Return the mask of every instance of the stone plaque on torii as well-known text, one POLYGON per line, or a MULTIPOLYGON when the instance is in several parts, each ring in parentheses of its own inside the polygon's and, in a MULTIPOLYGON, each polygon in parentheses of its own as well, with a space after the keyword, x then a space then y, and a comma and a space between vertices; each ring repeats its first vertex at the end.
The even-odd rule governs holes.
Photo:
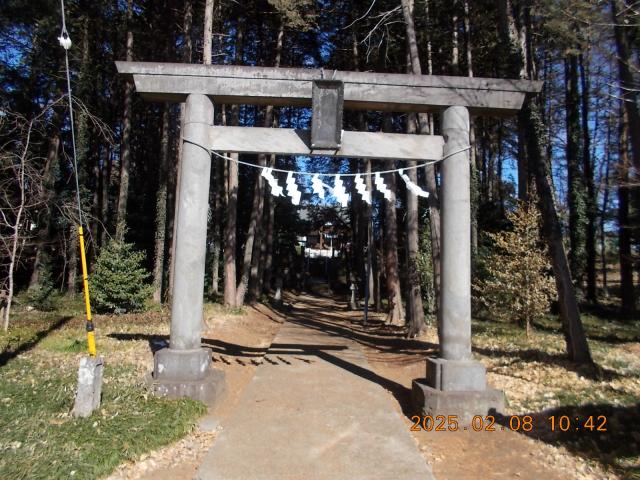
POLYGON ((154 361, 154 387, 157 393, 172 396, 186 396, 206 401, 212 400, 222 388, 222 373, 212 368, 210 351, 201 346, 208 201, 212 151, 293 155, 314 155, 407 160, 430 160, 444 158, 441 165, 441 283, 439 316, 441 329, 439 357, 427 359, 426 379, 413 380, 413 397, 416 409, 424 415, 458 415, 461 421, 468 421, 474 415, 485 415, 492 407, 499 411, 505 402, 503 392, 487 388, 485 366, 473 360, 471 350, 471 289, 469 115, 511 115, 520 110, 527 95, 539 93, 543 83, 535 81, 419 75, 330 71, 330 79, 326 79, 323 70, 135 62, 116 62, 118 72, 131 77, 138 92, 149 101, 186 102, 180 182, 180 199, 176 214, 177 223, 174 283, 172 295, 170 346, 155 353, 154 361), (278 128, 213 126, 214 104, 241 104, 313 107, 312 131, 278 128), (441 136, 342 131, 342 108, 398 112, 442 112, 441 136))

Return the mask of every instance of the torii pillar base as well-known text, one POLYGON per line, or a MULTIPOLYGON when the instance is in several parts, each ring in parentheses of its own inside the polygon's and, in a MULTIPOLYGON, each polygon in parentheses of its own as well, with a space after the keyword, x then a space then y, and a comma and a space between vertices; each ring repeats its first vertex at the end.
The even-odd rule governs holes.
POLYGON ((501 390, 487 388, 485 367, 479 362, 468 360, 464 361, 448 360, 440 358, 429 358, 427 362, 426 379, 415 379, 412 383, 412 400, 420 415, 427 416, 434 418, 439 415, 457 417, 461 427, 469 427, 474 416, 484 416, 504 411, 505 396, 501 390))
POLYGON ((222 371, 212 368, 211 363, 211 350, 207 348, 202 348, 191 350, 176 350, 169 348, 165 348, 158 351, 154 356, 154 369, 152 383, 152 389, 155 395, 175 399, 185 397, 201 401, 209 406, 211 406, 222 397, 225 387, 225 377, 222 371))

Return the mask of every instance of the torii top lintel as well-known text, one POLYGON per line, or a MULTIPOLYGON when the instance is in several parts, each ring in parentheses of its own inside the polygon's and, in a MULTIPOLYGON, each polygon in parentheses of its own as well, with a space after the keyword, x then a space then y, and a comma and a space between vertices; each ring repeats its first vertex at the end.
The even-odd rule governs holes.
POLYGON ((118 72, 132 78, 138 92, 148 101, 183 102, 190 93, 207 94, 217 104, 245 104, 310 107, 312 97, 312 81, 323 77, 342 81, 344 85, 344 108, 351 109, 403 112, 425 112, 438 110, 450 106, 466 106, 473 114, 496 115, 506 115, 515 113, 520 110, 527 94, 535 94, 541 91, 542 85, 540 81, 424 75, 337 71, 331 70, 242 66, 141 62, 116 62, 118 72))

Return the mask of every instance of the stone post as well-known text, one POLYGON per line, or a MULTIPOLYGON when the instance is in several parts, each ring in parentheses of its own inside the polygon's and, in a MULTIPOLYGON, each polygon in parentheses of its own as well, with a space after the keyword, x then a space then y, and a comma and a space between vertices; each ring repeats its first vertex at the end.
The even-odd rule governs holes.
POLYGON ((157 394, 173 397, 188 397, 211 403, 223 385, 223 373, 211 368, 211 351, 201 347, 207 224, 211 162, 209 147, 210 127, 213 123, 213 104, 207 96, 199 94, 189 94, 186 102, 180 182, 180 197, 176 216, 177 220, 174 281, 172 300, 170 346, 155 353, 154 361, 154 389, 157 394))
POLYGON ((274 302, 275 306, 280 307, 283 305, 282 295, 283 279, 282 277, 279 273, 278 275, 275 282, 276 290, 274 297, 274 302))
POLYGON ((356 299, 356 292, 357 288, 355 284, 355 283, 352 282, 350 286, 351 296, 350 295, 349 309, 352 310, 357 310, 358 308, 358 303, 356 299))
POLYGON ((485 367, 480 363, 472 360, 471 349, 471 252, 470 239, 471 229, 469 143, 469 114, 467 108, 453 105, 444 111, 442 117, 442 132, 445 139, 444 155, 445 159, 441 164, 442 187, 440 200, 441 206, 441 254, 440 331, 440 357, 427 359, 426 380, 420 379, 413 381, 413 395, 415 406, 425 415, 458 415, 460 422, 469 422, 474 415, 486 415, 491 409, 502 410, 504 401, 503 392, 487 388, 485 367))

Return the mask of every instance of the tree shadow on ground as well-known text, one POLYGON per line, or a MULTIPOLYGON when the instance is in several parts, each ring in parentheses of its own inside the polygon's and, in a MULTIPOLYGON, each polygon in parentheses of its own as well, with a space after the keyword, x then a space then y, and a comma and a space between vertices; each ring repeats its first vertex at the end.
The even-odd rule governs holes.
MULTIPOLYGON (((308 357, 314 356, 367 380, 378 384, 390 392, 398 401, 404 414, 408 417, 414 413, 411 406, 411 391, 400 384, 379 375, 368 369, 350 362, 331 353, 349 349, 344 346, 289 343, 273 343, 269 348, 263 347, 251 347, 225 342, 220 340, 203 338, 202 342, 203 346, 210 348, 214 354, 225 355, 224 357, 214 358, 214 362, 221 362, 231 365, 230 361, 226 357, 235 357, 234 359, 239 366, 257 365, 253 362, 247 363, 243 362, 240 358, 249 358, 253 360, 261 358, 273 365, 290 365, 293 363, 287 358, 309 363, 308 357), (269 357, 277 358, 277 362, 269 357)), ((122 341, 147 341, 152 352, 168 346, 168 335, 162 335, 131 333, 111 333, 109 337, 122 341)), ((304 326, 324 330, 322 322, 311 324, 305 324, 304 326)), ((300 323, 293 320, 292 323, 300 323)), ((333 326, 334 332, 337 327, 333 326)))
MULTIPOLYGON (((472 351, 490 358, 506 357, 520 360, 524 362, 538 362, 553 366, 557 366, 566 370, 575 372, 586 378, 598 381, 620 379, 626 376, 595 363, 583 365, 571 361, 565 352, 550 353, 535 347, 530 348, 525 347, 510 349, 472 346, 472 351)), ((505 337, 516 335, 513 324, 511 324, 486 318, 473 323, 473 335, 483 334, 487 336, 493 336, 497 335, 505 337)), ((563 335, 561 328, 547 324, 535 323, 534 330, 543 331, 557 335, 563 335)), ((625 343, 616 336, 612 344, 625 343)), ((589 340, 595 340, 594 335, 588 335, 589 340)))
POLYGON ((106 336, 121 341, 147 341, 149 345, 150 351, 154 354, 161 349, 169 346, 169 336, 165 335, 140 333, 111 333, 106 336))
POLYGON ((564 353, 550 353, 534 348, 527 348, 511 350, 473 346, 471 351, 490 358, 495 357, 500 357, 515 358, 527 363, 532 362, 538 362, 560 367, 568 371, 572 371, 591 380, 596 380, 600 381, 624 378, 625 376, 613 370, 602 367, 596 364, 588 365, 579 365, 569 360, 568 356, 564 353))
POLYGON ((318 357, 334 365, 358 376, 366 380, 377 384, 391 393, 399 404, 403 413, 406 417, 410 418, 415 412, 411 399, 411 389, 405 387, 401 384, 380 375, 371 370, 352 363, 321 350, 317 354, 318 357))
POLYGON ((640 402, 630 406, 617 406, 609 404, 591 404, 576 406, 567 406, 519 415, 517 420, 512 416, 496 415, 496 422, 506 428, 517 429, 518 433, 555 446, 561 446, 581 457, 595 461, 607 468, 611 468, 624 478, 635 478, 640 472, 640 464, 631 464, 640 453, 640 436, 637 432, 637 427, 640 423, 640 402), (525 416, 530 416, 532 428, 529 432, 523 430, 525 416), (616 464, 616 459, 628 460, 629 465, 616 464), (554 418, 553 426, 550 417, 554 418))
MULTIPOLYGON (((619 331, 608 332, 606 333, 598 332, 603 328, 593 325, 585 326, 587 339, 593 341, 599 341, 613 345, 634 342, 640 342, 640 335, 636 334, 626 335, 619 331)), ((561 335, 563 334, 561 326, 556 326, 539 322, 535 322, 533 326, 535 330, 542 331, 549 333, 561 335)), ((637 331, 640 326, 637 322, 630 322, 628 326, 630 330, 635 328, 637 331)))
MULTIPOLYGON (((215 339, 201 338, 202 346, 209 348, 215 353, 235 357, 262 357, 267 351, 267 347, 252 347, 231 343, 215 339)), ((163 348, 169 347, 169 335, 164 335, 140 333, 111 333, 106 336, 121 341, 148 341, 151 352, 155 354, 159 350, 163 348)))
POLYGON ((60 329, 75 317, 71 316, 65 316, 60 318, 56 321, 50 324, 44 329, 37 332, 34 336, 30 337, 23 342, 12 348, 9 346, 0 353, 0 367, 4 366, 11 360, 19 355, 32 349, 40 343, 40 341, 53 332, 60 329))
MULTIPOLYGON (((287 322, 322 332, 330 335, 348 338, 361 345, 381 353, 389 353, 399 355, 395 362, 402 363, 402 355, 410 356, 414 362, 417 355, 422 359, 437 352, 437 345, 419 340, 405 338, 404 328, 389 328, 381 321, 372 319, 364 326, 362 320, 343 315, 339 304, 337 309, 334 296, 330 305, 323 299, 305 297, 303 308, 291 308, 287 314, 287 322)), ((404 415, 410 417, 416 412, 412 404, 411 389, 390 379, 375 373, 372 369, 352 363, 331 353, 325 349, 319 349, 309 352, 326 361, 366 380, 376 383, 391 393, 399 404, 404 415)), ((384 360, 388 363, 394 363, 393 357, 384 360)), ((276 347, 275 343, 272 348, 276 347)))
POLYGON ((439 348, 435 344, 415 339, 409 339, 405 337, 406 327, 397 327, 385 325, 381 320, 370 319, 365 326, 362 320, 345 316, 342 312, 348 310, 345 303, 344 308, 339 303, 337 309, 335 299, 329 306, 326 301, 310 297, 304 297, 304 308, 293 307, 287 313, 287 321, 323 331, 330 334, 349 338, 363 345, 382 351, 389 351, 395 353, 433 353, 439 348))
MULTIPOLYGON (((604 319, 613 320, 623 323, 630 323, 637 322, 640 318, 638 311, 624 311, 619 304, 614 302, 615 303, 600 303, 596 304, 588 303, 580 303, 580 312, 594 315, 604 319)), ((617 295, 613 294, 612 297, 616 298, 620 298, 620 292, 617 295)))

